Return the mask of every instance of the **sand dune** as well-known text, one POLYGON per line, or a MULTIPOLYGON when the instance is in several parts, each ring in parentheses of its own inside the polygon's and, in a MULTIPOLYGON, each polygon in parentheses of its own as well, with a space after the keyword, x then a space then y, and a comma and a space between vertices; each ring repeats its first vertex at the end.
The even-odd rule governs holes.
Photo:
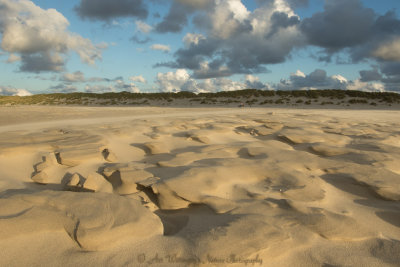
POLYGON ((204 109, 40 107, 1 107, 0 119, 0 266, 274 266, 398 266, 400 258, 400 111, 262 109, 204 109))

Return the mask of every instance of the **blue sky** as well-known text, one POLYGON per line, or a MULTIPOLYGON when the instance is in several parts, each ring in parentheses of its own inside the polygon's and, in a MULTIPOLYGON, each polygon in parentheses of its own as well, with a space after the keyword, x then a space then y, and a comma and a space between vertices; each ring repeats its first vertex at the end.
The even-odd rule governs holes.
POLYGON ((193 0, 75 0, 65 1, 43 0, 0 0, 0 94, 10 95, 19 94, 85 91, 102 93, 111 91, 152 92, 164 91, 175 92, 184 90, 196 92, 231 90, 254 88, 269 90, 288 90, 338 88, 350 90, 381 91, 400 91, 400 21, 399 14, 400 2, 396 0, 193 0))

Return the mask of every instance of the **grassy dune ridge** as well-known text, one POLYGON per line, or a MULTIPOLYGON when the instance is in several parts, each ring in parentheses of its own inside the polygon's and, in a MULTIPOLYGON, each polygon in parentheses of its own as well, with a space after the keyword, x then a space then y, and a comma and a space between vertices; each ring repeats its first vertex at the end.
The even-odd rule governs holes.
POLYGON ((352 104, 364 104, 373 106, 382 105, 400 104, 400 94, 385 92, 371 92, 340 90, 335 89, 327 90, 308 90, 280 91, 265 91, 253 89, 247 89, 236 91, 228 91, 213 93, 201 93, 197 94, 190 92, 166 93, 145 93, 113 92, 100 94, 92 93, 84 93, 80 92, 70 93, 39 94, 30 96, 0 96, 0 105, 149 105, 162 106, 176 104, 190 106, 195 104, 202 105, 238 105, 243 104, 252 106, 275 105, 309 105, 313 104, 324 105, 339 105, 346 106, 352 104))

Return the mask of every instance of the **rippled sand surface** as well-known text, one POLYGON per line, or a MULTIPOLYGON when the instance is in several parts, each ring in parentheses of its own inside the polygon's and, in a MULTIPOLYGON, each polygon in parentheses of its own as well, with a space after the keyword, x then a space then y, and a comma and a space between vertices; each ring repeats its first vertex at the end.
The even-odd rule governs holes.
POLYGON ((2 107, 0 113, 0 265, 5 266, 307 266, 398 266, 400 258, 400 111, 268 109, 155 108, 11 107, 2 107))

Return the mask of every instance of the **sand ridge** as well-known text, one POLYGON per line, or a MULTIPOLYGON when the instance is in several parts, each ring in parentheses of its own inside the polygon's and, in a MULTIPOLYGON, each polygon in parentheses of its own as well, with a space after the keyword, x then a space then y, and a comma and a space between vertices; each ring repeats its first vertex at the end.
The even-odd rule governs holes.
MULTIPOLYGON (((1 118, 0 153, 0 264, 11 266, 31 265, 52 266, 108 265, 119 266, 389 266, 396 266, 400 260, 400 168, 400 127, 398 111, 297 110, 271 109, 156 109, 148 115, 149 108, 96 109, 95 113, 85 107, 52 108, 52 120, 38 118, 33 123, 22 119, 16 124, 10 125, 1 118), (62 115, 70 109, 82 115, 80 119, 71 119, 62 115)), ((35 107, 38 116, 49 111, 50 107, 35 107)), ((25 109, 12 107, 16 114, 25 109)))

